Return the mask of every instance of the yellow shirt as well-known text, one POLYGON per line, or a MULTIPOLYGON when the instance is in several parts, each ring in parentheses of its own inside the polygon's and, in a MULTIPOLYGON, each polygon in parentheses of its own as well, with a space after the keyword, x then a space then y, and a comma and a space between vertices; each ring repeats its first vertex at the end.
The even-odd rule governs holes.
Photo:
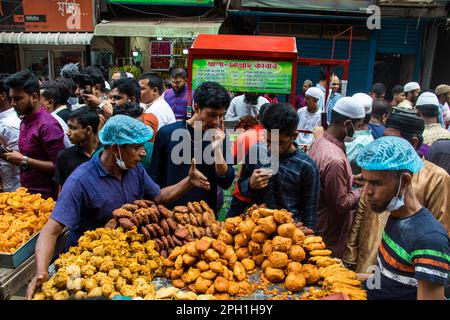
POLYGON ((439 123, 435 123, 437 124, 425 125, 425 129, 423 133, 424 143, 430 146, 436 141, 442 139, 450 139, 450 132, 443 128, 441 126, 439 123))

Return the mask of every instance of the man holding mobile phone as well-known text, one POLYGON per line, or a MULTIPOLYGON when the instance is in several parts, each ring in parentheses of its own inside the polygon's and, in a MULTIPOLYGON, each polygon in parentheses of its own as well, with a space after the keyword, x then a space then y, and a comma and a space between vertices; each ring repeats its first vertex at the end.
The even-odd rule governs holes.
POLYGON ((312 159, 301 150, 295 140, 297 136, 298 115, 294 108, 287 104, 270 104, 265 110, 261 122, 266 130, 265 141, 257 144, 247 153, 241 176, 238 181, 239 190, 243 196, 251 198, 256 204, 266 204, 269 208, 278 209, 286 209, 294 214, 295 222, 301 222, 309 228, 314 230, 315 228, 320 188, 320 181, 318 168, 312 159), (263 158, 268 158, 279 163, 277 173, 268 167, 263 158), (257 161, 252 160, 253 155, 258 155, 257 161), (275 134, 279 134, 277 143, 275 134))

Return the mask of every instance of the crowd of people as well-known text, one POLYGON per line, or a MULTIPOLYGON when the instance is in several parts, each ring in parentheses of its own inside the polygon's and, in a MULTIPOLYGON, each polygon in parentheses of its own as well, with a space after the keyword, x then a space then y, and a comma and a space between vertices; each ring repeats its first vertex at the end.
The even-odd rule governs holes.
POLYGON ((13 191, 21 186, 46 198, 56 199, 56 205, 36 244, 37 274, 29 285, 28 298, 46 279, 57 239, 65 228, 70 228, 70 244, 75 244, 82 233, 105 225, 113 210, 126 203, 145 198, 172 207, 189 202, 204 200, 217 213, 223 205, 223 190, 234 189, 228 217, 242 214, 252 204, 265 204, 271 208, 293 212, 295 221, 313 230, 348 268, 367 274, 372 265, 380 268, 381 288, 367 288, 369 299, 443 299, 449 283, 450 257, 449 233, 450 223, 450 133, 446 128, 450 119, 450 85, 440 85, 433 91, 421 92, 420 84, 413 82, 394 87, 392 102, 384 100, 386 89, 381 83, 374 84, 370 92, 344 97, 339 92, 340 80, 332 74, 330 92, 325 100, 326 76, 323 71, 316 86, 309 80, 305 81, 296 106, 280 103, 274 94, 245 93, 237 96, 215 82, 203 82, 193 93, 193 116, 187 119, 188 93, 186 70, 176 69, 171 72, 171 85, 153 73, 144 73, 137 79, 123 72, 114 72, 109 82, 96 67, 79 68, 73 64, 63 67, 59 79, 42 83, 29 71, 0 75, 0 176, 4 192, 13 191), (230 147, 224 122, 236 122, 239 135, 230 147), (276 171, 272 167, 274 154, 278 155, 276 171), (242 163, 240 172, 236 173, 234 164, 242 163))

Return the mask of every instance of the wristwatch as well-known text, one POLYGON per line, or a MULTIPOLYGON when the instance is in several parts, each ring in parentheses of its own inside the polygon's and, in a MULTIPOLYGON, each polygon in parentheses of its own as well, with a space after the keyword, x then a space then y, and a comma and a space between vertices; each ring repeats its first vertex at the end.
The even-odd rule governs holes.
POLYGON ((22 170, 26 170, 28 167, 28 157, 26 156, 24 156, 19 166, 20 169, 22 170))

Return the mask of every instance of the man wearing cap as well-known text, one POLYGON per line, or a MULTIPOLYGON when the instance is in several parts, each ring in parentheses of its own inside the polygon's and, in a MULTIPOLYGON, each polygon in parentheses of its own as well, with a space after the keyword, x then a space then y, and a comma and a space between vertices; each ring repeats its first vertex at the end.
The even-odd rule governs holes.
POLYGON ((421 171, 424 164, 409 142, 399 137, 382 137, 367 146, 360 154, 357 159, 357 163, 362 169, 362 175, 364 182, 364 192, 367 198, 370 209, 377 214, 388 210, 390 214, 383 230, 377 257, 377 265, 379 272, 374 273, 378 278, 370 277, 364 284, 369 300, 444 300, 444 288, 449 284, 450 254, 449 240, 446 229, 436 220, 428 209, 424 208, 416 196, 413 187, 413 175, 421 171))
POLYGON ((352 211, 356 206, 361 193, 361 189, 352 190, 354 179, 350 164, 347 158, 344 141, 348 137, 352 137, 356 130, 356 126, 360 125, 365 117, 365 113, 364 106, 355 99, 351 97, 344 97, 337 102, 332 112, 332 119, 330 124, 323 137, 316 140, 313 144, 310 151, 310 156, 316 163, 319 169, 321 180, 321 187, 318 211, 317 229, 317 233, 323 236, 324 240, 331 249, 335 257, 341 257, 342 255, 345 243, 353 218, 352 211))
POLYGON ((414 108, 415 104, 420 93, 421 89, 420 85, 416 82, 408 82, 404 87, 404 91, 406 96, 405 100, 398 104, 399 107, 409 108, 410 109, 414 108))
POLYGON ((448 104, 450 101, 450 86, 445 84, 440 84, 442 85, 437 86, 435 90, 435 93, 438 98, 440 107, 442 112, 442 119, 439 121, 442 125, 444 122, 450 122, 450 109, 448 104))
MULTIPOLYGON (((382 236, 383 229, 389 216, 389 212, 379 213, 373 212, 368 204, 368 199, 365 193, 363 193, 358 204, 354 219, 347 242, 343 260, 349 267, 353 268, 360 273, 367 273, 370 266, 375 264, 378 246, 382 236)), ((427 160, 423 160, 424 164, 423 169, 412 177, 412 187, 415 194, 420 203, 431 212, 438 221, 442 223, 448 231, 450 227, 450 176, 441 168, 427 160)), ((395 107, 387 120, 385 135, 401 137, 409 142, 417 153, 423 139, 421 134, 424 128, 424 124, 423 120, 413 114, 400 112, 395 107)))
MULTIPOLYGON (((313 131, 317 127, 321 125, 321 113, 318 107, 318 102, 323 94, 319 88, 315 87, 311 87, 305 92, 305 96, 306 108, 299 109, 297 113, 299 118, 298 127, 299 130, 306 130, 313 131)), ((311 145, 314 140, 314 137, 312 133, 306 133, 300 132, 297 138, 297 143, 311 145)))
POLYGON ((116 115, 108 120, 104 127, 99 133, 100 142, 105 146, 105 150, 98 156, 79 166, 69 177, 63 187, 59 198, 49 220, 42 229, 36 245, 36 262, 37 272, 28 289, 27 298, 31 298, 37 286, 41 285, 48 277, 48 269, 54 251, 56 240, 66 226, 71 230, 69 245, 74 245, 85 231, 104 226, 111 217, 112 211, 126 204, 144 198, 163 204, 177 199, 193 187, 209 189, 209 183, 206 179, 195 167, 194 159, 188 176, 176 184, 162 189, 150 178, 139 162, 145 155, 143 144, 151 138, 152 133, 151 129, 138 120, 124 115, 116 115))
POLYGON ((416 108, 418 111, 418 115, 424 120, 425 124, 425 129, 423 132, 424 143, 430 146, 437 140, 443 140, 450 139, 450 132, 443 128, 438 122, 439 110, 440 108, 438 99, 436 95, 429 92, 425 92, 420 95, 417 101, 416 108))
POLYGON ((373 101, 372 97, 364 93, 355 93, 352 97, 358 101, 364 106, 365 112, 365 117, 363 122, 358 126, 356 126, 356 130, 353 136, 354 140, 353 141, 345 142, 346 149, 348 160, 350 161, 352 168, 354 174, 360 174, 360 168, 356 164, 356 158, 361 150, 367 145, 373 141, 374 139, 371 132, 369 128, 369 122, 371 118, 372 105, 373 101))

